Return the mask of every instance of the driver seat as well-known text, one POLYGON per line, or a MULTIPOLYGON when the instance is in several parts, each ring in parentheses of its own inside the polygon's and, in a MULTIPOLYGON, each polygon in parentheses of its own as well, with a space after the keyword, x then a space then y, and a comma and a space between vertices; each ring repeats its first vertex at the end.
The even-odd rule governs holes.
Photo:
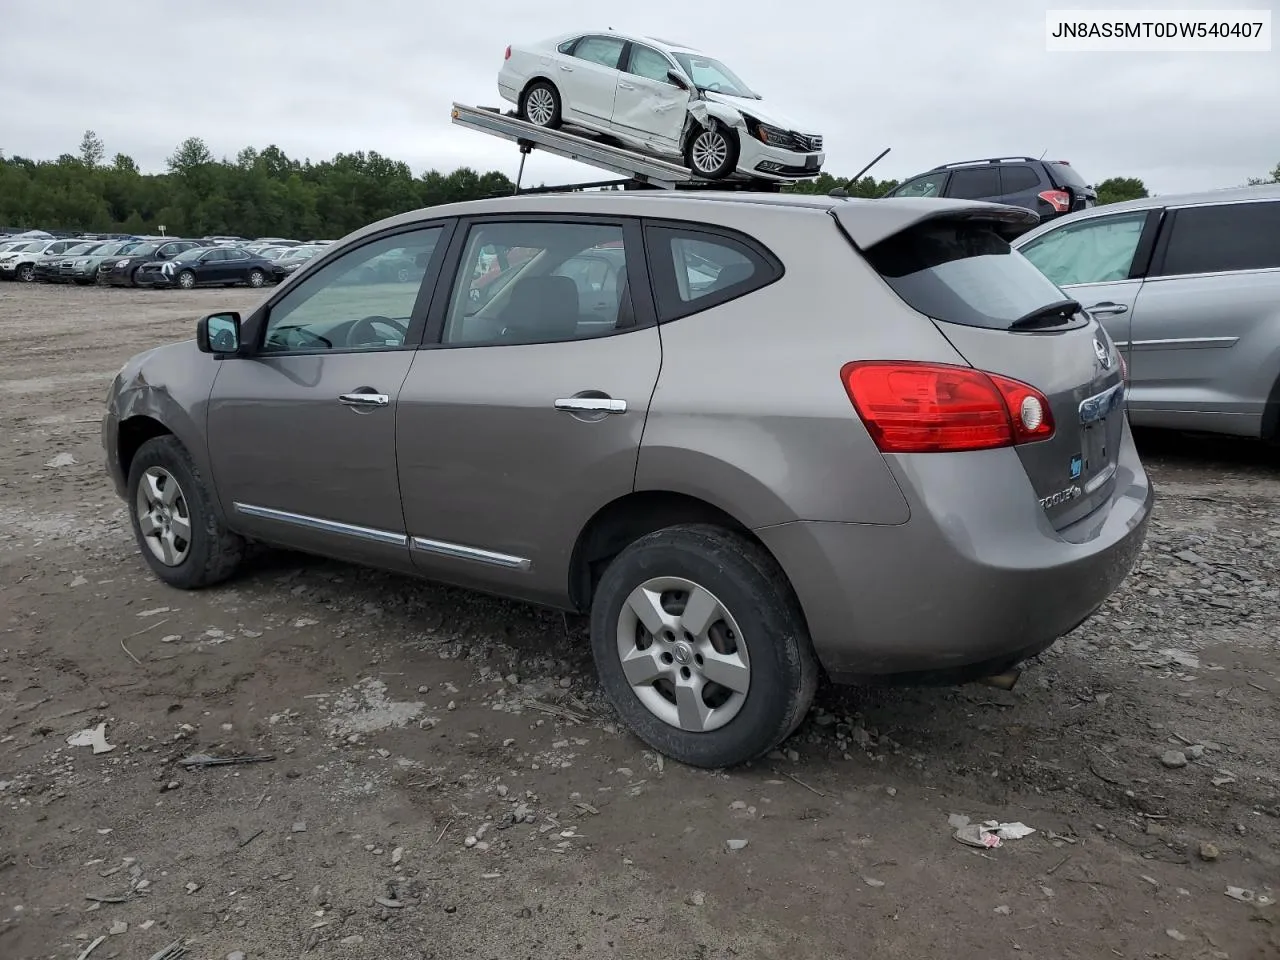
POLYGON ((501 320, 503 324, 502 339, 518 342, 533 342, 571 339, 577 336, 581 307, 577 284, 569 277, 548 275, 523 277, 514 281, 508 301, 502 311, 501 320))

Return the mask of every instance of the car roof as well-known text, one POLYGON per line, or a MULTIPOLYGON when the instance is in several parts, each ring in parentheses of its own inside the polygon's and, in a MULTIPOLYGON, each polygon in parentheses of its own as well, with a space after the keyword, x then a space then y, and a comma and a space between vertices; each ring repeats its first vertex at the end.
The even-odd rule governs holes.
POLYGON ((611 36, 624 41, 633 41, 657 47, 668 53, 681 53, 702 54, 699 49, 691 45, 643 34, 626 32, 610 28, 602 29, 588 29, 559 34, 553 39, 556 44, 581 36, 611 36))
POLYGON ((633 191, 603 191, 517 195, 458 202, 401 213, 357 230, 335 246, 343 246, 376 232, 447 217, 493 214, 544 213, 663 217, 715 223, 717 206, 786 208, 798 214, 834 213, 843 230, 861 247, 869 246, 912 225, 939 216, 959 214, 982 215, 1021 224, 1038 219, 1034 213, 1018 207, 979 201, 937 198, 886 198, 868 199, 833 197, 826 195, 772 193, 741 191, 673 191, 656 189, 633 191))
POLYGON ((1141 211, 1169 207, 1226 203, 1253 200, 1271 200, 1280 199, 1280 184, 1263 184, 1251 186, 1240 186, 1180 194, 1164 194, 1096 206, 1048 221, 1017 239, 1014 246, 1020 246, 1026 242, 1066 223, 1075 223, 1094 218, 1132 211, 1141 211))

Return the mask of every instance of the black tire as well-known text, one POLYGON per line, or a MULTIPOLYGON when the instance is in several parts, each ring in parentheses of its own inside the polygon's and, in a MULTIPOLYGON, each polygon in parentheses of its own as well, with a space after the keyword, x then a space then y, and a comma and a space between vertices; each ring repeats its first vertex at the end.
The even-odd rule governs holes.
POLYGON ((758 758, 785 740, 803 721, 816 691, 819 670, 800 606, 779 566, 764 549, 744 537, 714 525, 678 525, 651 533, 631 544, 612 560, 595 590, 591 612, 591 643, 600 681, 611 704, 638 737, 659 752, 688 765, 707 768, 727 768, 758 758), (662 719, 644 705, 623 672, 618 644, 619 620, 628 597, 638 586, 656 577, 680 577, 710 591, 737 622, 750 664, 750 682, 739 710, 722 727, 706 732, 688 732, 662 719))
POLYGON ((183 289, 193 289, 196 284, 196 277, 193 271, 187 270, 183 270, 176 276, 174 281, 177 286, 183 289))
POLYGON ((129 273, 128 284, 130 286, 136 288, 140 286, 138 279, 140 269, 140 268, 135 268, 129 273))
POLYGON ((522 94, 518 111, 520 119, 550 129, 558 129, 562 124, 562 102, 559 92, 553 84, 545 80, 537 80, 529 84, 522 94), (548 96, 551 107, 549 118, 536 120, 530 113, 530 99, 534 100, 534 114, 541 118, 546 115, 537 107, 548 96))
POLYGON ((222 525, 213 507, 213 493, 183 445, 172 434, 149 439, 138 449, 130 465, 127 490, 131 523, 140 552, 155 575, 168 585, 182 589, 199 589, 224 581, 235 573, 245 554, 245 540, 222 525), (154 467, 167 471, 177 482, 189 522, 191 534, 185 557, 180 564, 169 566, 154 555, 141 529, 138 507, 138 491, 146 471, 154 467))
POLYGON ((696 127, 690 135, 685 147, 684 157, 686 166, 696 174, 707 179, 721 179, 735 172, 740 152, 740 144, 736 132, 715 120, 711 129, 696 127), (703 157, 706 149, 711 147, 714 142, 721 143, 720 161, 713 166, 708 165, 703 157))

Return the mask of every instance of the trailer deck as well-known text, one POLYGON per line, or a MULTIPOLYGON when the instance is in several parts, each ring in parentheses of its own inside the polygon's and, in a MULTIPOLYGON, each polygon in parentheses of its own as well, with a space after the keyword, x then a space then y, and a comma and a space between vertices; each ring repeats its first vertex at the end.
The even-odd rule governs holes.
POLYGON ((583 135, 538 126, 497 108, 470 106, 454 102, 450 115, 454 124, 516 143, 521 151, 520 171, 516 183, 516 193, 557 192, 614 186, 630 189, 704 189, 779 192, 782 182, 737 176, 716 180, 700 177, 686 167, 625 148, 608 144, 583 135), (552 187, 525 188, 521 186, 525 159, 535 149, 620 175, 622 179, 581 183, 552 187))

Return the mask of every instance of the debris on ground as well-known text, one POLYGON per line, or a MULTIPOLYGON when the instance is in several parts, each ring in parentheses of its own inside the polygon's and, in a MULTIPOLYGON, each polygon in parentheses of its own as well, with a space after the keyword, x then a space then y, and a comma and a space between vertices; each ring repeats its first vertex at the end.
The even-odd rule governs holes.
POLYGON ((272 761, 276 759, 274 755, 246 755, 226 757, 217 757, 206 754, 195 754, 178 760, 179 765, 188 768, 199 768, 224 765, 248 764, 272 761))
POLYGON ((745 839, 730 839, 726 841, 726 846, 729 851, 739 851, 746 848, 748 845, 749 841, 745 839))
POLYGON ((68 745, 80 747, 89 746, 94 754, 100 754, 110 752, 116 749, 115 745, 107 741, 105 730, 105 722, 100 722, 94 727, 83 729, 69 736, 66 741, 68 745))

